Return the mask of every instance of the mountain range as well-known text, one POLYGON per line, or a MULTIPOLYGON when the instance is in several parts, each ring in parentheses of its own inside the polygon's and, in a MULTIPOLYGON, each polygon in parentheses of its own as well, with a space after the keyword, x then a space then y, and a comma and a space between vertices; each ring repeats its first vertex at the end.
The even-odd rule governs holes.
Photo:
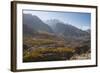
POLYGON ((90 35, 89 30, 88 31, 84 31, 76 27, 69 24, 66 24, 62 22, 59 20, 55 19, 51 20, 47 20, 46 22, 43 22, 38 16, 29 14, 23 14, 23 28, 24 34, 27 34, 34 35, 34 33, 43 33, 54 34, 55 36, 59 36, 64 38, 67 39, 65 38, 72 39, 84 39, 84 37, 86 37, 90 35))

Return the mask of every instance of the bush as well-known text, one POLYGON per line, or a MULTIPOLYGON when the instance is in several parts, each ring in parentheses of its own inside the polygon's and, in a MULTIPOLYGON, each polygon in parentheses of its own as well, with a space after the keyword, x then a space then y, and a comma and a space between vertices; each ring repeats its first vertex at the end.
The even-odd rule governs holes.
POLYGON ((63 47, 59 48, 53 48, 51 49, 47 48, 43 48, 37 49, 33 51, 28 52, 30 51, 24 51, 24 56, 23 61, 26 62, 40 61, 49 61, 62 60, 66 60, 70 59, 70 58, 73 54, 73 49, 69 48, 66 48, 63 47))

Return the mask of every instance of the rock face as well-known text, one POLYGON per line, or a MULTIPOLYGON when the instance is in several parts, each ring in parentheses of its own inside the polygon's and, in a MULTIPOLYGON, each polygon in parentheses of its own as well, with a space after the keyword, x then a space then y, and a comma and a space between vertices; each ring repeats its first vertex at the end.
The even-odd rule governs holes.
POLYGON ((89 53, 85 53, 80 55, 76 54, 74 55, 69 59, 72 60, 80 60, 91 59, 91 54, 89 53))
POLYGON ((53 32, 51 28, 41 20, 41 19, 34 15, 34 16, 30 14, 23 14, 23 23, 25 27, 26 25, 29 29, 27 30, 34 30, 32 31, 36 30, 35 31, 47 32, 52 33, 53 32))

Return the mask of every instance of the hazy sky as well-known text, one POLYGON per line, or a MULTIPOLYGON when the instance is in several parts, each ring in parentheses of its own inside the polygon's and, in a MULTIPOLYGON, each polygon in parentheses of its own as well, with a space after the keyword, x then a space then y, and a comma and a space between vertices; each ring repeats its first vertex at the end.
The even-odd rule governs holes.
POLYGON ((52 19, 57 19, 65 23, 68 23, 79 28, 83 30, 86 30, 90 28, 91 22, 91 14, 89 13, 84 13, 80 12, 82 13, 76 12, 61 12, 47 11, 41 11, 27 10, 23 10, 23 14, 24 13, 30 14, 38 16, 41 20, 45 22, 46 21, 52 19))

